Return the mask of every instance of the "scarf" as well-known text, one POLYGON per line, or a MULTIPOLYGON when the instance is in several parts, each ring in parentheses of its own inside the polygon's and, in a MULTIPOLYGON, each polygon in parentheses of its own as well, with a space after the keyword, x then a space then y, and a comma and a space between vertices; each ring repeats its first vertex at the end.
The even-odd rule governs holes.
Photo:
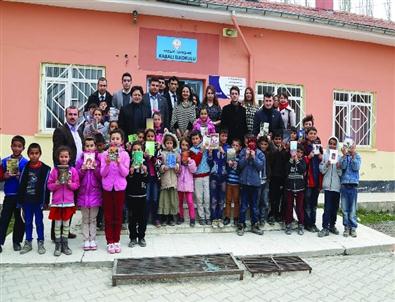
POLYGON ((281 111, 286 108, 287 108, 289 104, 287 100, 285 103, 283 103, 279 102, 279 110, 281 111))

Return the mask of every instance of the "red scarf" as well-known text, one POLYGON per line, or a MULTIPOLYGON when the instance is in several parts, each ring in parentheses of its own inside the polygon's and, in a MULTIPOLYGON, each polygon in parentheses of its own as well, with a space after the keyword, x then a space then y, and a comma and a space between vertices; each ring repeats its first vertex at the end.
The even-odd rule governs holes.
POLYGON ((287 101, 284 103, 279 102, 279 110, 281 111, 286 108, 287 108, 289 104, 288 105, 288 101, 287 101))

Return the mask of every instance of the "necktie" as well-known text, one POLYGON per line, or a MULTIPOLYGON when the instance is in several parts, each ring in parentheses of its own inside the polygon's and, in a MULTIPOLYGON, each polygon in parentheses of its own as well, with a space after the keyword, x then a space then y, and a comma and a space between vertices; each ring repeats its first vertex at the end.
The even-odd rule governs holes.
POLYGON ((104 96, 102 94, 100 97, 100 101, 104 101, 104 96))
POLYGON ((173 109, 177 101, 176 96, 176 95, 174 92, 172 95, 173 99, 172 106, 173 104, 173 109))

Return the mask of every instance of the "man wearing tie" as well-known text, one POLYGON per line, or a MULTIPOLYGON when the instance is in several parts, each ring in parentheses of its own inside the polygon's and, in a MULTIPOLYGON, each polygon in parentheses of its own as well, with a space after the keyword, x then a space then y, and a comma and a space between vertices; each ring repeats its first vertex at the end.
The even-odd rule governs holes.
POLYGON ((104 77, 100 77, 98 80, 97 89, 95 92, 90 95, 84 109, 85 112, 89 110, 89 105, 93 103, 95 103, 98 107, 101 101, 106 101, 107 105, 107 109, 108 108, 112 107, 112 96, 107 90, 107 79, 104 77))
POLYGON ((151 117, 154 112, 160 112, 162 116, 163 124, 165 128, 169 128, 170 122, 170 117, 169 110, 167 102, 165 98, 159 94, 159 80, 156 78, 151 78, 150 82, 149 91, 148 93, 144 94, 143 98, 143 102, 144 102, 146 106, 148 106, 151 112, 151 117))
POLYGON ((178 100, 177 92, 178 90, 179 85, 179 81, 177 77, 173 76, 174 77, 169 78, 168 85, 168 91, 164 93, 164 97, 166 98, 168 106, 169 112, 169 116, 172 117, 172 113, 174 108, 176 107, 178 100))

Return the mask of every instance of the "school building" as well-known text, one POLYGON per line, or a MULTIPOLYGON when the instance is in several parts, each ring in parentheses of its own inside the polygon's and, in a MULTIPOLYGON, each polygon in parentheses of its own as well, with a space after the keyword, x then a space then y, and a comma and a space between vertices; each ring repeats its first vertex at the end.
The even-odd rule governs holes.
POLYGON ((0 1, 0 129, 1 157, 10 154, 10 140, 13 135, 20 134, 27 138, 28 143, 36 141, 44 147, 44 161, 51 163, 52 142, 51 137, 54 128, 64 121, 64 108, 74 103, 82 108, 88 97, 95 90, 98 76, 106 76, 111 94, 121 88, 121 74, 127 71, 133 75, 133 84, 145 86, 150 77, 157 75, 168 77, 174 75, 190 85, 202 97, 205 86, 212 82, 226 94, 229 85, 253 86, 259 102, 265 92, 288 91, 299 122, 305 114, 313 113, 320 137, 325 146, 329 136, 335 135, 342 141, 346 135, 352 136, 358 145, 358 151, 362 156, 361 185, 365 190, 388 191, 395 190, 395 78, 395 23, 334 11, 332 0, 316 0, 317 8, 254 1, 232 0, 176 0, 158 1, 110 0, 61 1, 53 0, 0 1))

